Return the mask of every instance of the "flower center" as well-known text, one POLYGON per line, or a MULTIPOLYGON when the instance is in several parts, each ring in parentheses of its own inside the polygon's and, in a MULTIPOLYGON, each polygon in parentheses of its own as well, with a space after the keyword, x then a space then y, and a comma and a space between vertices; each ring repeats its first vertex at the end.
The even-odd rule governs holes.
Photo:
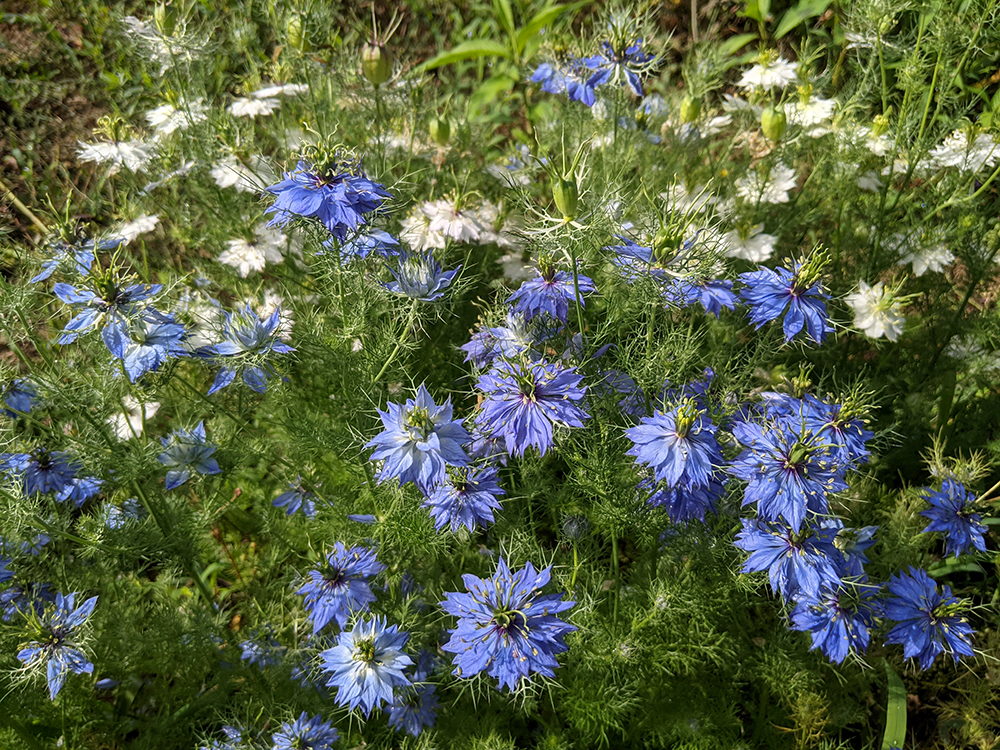
POLYGON ((370 664, 375 661, 375 643, 373 638, 366 638, 356 643, 353 658, 354 660, 370 664))
POLYGON ((408 412, 406 418, 406 425, 410 428, 416 430, 419 434, 420 438, 425 440, 430 433, 434 431, 434 424, 429 415, 427 408, 423 407, 415 407, 408 412))

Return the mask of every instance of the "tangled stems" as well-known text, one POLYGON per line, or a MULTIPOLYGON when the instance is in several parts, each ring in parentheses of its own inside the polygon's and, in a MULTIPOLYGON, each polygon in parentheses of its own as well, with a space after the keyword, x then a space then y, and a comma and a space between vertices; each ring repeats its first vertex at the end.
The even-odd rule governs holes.
POLYGON ((419 301, 418 299, 413 299, 407 319, 402 332, 394 348, 379 371, 373 379, 373 383, 379 381, 393 362, 399 353, 405 340, 409 337, 409 333, 416 316, 417 305, 419 301))

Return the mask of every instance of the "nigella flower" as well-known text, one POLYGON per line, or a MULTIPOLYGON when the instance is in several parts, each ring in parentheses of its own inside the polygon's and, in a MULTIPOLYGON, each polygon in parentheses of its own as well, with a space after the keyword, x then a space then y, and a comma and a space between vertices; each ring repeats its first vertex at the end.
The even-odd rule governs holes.
POLYGON ((716 468, 724 464, 721 450, 715 436, 717 428, 707 417, 704 410, 697 407, 693 401, 689 400, 667 412, 658 411, 653 417, 644 417, 639 425, 626 430, 625 434, 633 443, 633 447, 625 453, 635 457, 637 463, 646 465, 653 469, 656 480, 664 482, 671 487, 681 484, 691 487, 708 487, 716 468))
POLYGON ((222 731, 226 737, 225 741, 213 740, 211 745, 202 745, 198 750, 242 750, 245 746, 243 742, 242 730, 236 727, 224 725, 222 731))
POLYGON ((58 282, 52 290, 60 300, 80 310, 66 325, 58 341, 61 346, 73 342, 82 334, 103 324, 102 337, 111 354, 120 359, 124 357, 125 345, 128 339, 128 321, 144 313, 139 303, 144 302, 163 288, 161 284, 148 285, 136 284, 123 288, 111 273, 96 281, 97 291, 76 288, 68 284, 58 282))
POLYGON ((386 412, 378 411, 385 429, 365 446, 376 448, 371 457, 372 461, 385 460, 378 476, 379 482, 397 477, 400 485, 412 481, 425 493, 444 480, 446 465, 463 466, 468 465, 468 457, 462 447, 471 437, 458 419, 452 419, 453 409, 449 398, 440 406, 436 405, 425 386, 421 384, 415 398, 407 400, 403 406, 389 402, 386 412))
POLYGON ((25 379, 15 378, 6 385, 0 392, 0 399, 4 407, 0 412, 14 418, 30 413, 38 400, 38 394, 34 385, 25 379))
POLYGON ((839 563, 839 568, 842 576, 863 579, 866 575, 864 568, 870 561, 865 552, 877 542, 875 536, 878 526, 866 526, 859 529, 842 526, 843 522, 836 518, 828 518, 820 521, 819 526, 836 530, 836 535, 833 540, 834 545, 840 552, 842 558, 839 563))
POLYGON ((301 476, 296 481, 289 483, 289 490, 279 495, 272 503, 273 507, 286 507, 286 515, 290 516, 301 509, 307 518, 313 518, 316 514, 314 499, 316 494, 303 487, 301 476))
POLYGON ((507 298, 507 302, 513 303, 515 311, 522 313, 527 321, 545 313, 564 324, 567 322, 570 300, 576 299, 582 308, 584 304, 583 294, 596 292, 596 287, 589 277, 578 275, 575 286, 572 272, 556 271, 548 264, 543 264, 539 275, 522 283, 521 287, 507 298), (577 287, 579 291, 579 296, 574 292, 577 287))
POLYGON ((477 386, 486 396, 476 420, 483 433, 504 436, 508 453, 521 457, 529 446, 535 446, 543 456, 553 444, 553 424, 562 424, 572 427, 582 427, 589 415, 579 403, 584 397, 587 387, 581 385, 582 377, 574 367, 565 368, 558 364, 539 362, 531 364, 501 361, 490 371, 479 378, 477 386))
POLYGON ((231 384, 241 372, 244 383, 256 392, 265 394, 267 376, 275 374, 266 360, 270 355, 294 352, 294 348, 280 341, 281 310, 277 307, 265 320, 261 320, 248 303, 242 310, 232 313, 226 313, 223 325, 223 340, 198 351, 203 356, 216 359, 222 366, 207 394, 210 395, 231 384))
POLYGON ((459 348, 466 353, 465 362, 472 361, 477 368, 488 368, 496 359, 501 358, 510 360, 519 358, 523 354, 532 359, 540 358, 537 351, 547 331, 545 326, 538 325, 538 319, 529 325, 522 314, 511 311, 506 316, 505 325, 484 328, 476 332, 468 343, 459 348))
POLYGON ((898 623, 888 633, 886 644, 903 644, 905 658, 917 657, 921 670, 927 670, 941 653, 948 653, 957 664, 961 656, 975 656, 971 644, 972 628, 960 613, 964 606, 953 594, 949 586, 943 584, 941 592, 926 571, 909 566, 909 573, 901 573, 892 577, 888 585, 888 591, 892 595, 884 604, 884 616, 898 623))
POLYGON ((140 521, 143 516, 143 510, 135 498, 129 498, 119 505, 107 504, 102 508, 99 519, 108 530, 119 530, 127 527, 130 523, 140 521))
POLYGON ((589 107, 593 106, 596 100, 596 92, 587 79, 589 71, 583 61, 571 57, 564 66, 559 66, 549 63, 542 63, 534 72, 531 78, 531 82, 540 83, 543 91, 554 94, 566 93, 571 101, 578 101, 589 107))
POLYGON ((396 281, 385 284, 386 288, 393 292, 424 301, 433 301, 443 296, 445 290, 451 283, 461 266, 449 271, 444 271, 431 252, 421 254, 409 253, 400 257, 398 268, 389 268, 396 281))
POLYGON ((987 529, 981 522, 981 516, 975 512, 976 494, 967 491, 962 484, 951 479, 944 479, 940 492, 927 488, 926 500, 931 507, 919 513, 931 521, 922 532, 942 532, 945 536, 946 554, 958 557, 966 552, 972 547, 982 552, 986 551, 984 535, 987 529))
POLYGON ((165 489, 172 490, 189 480, 192 470, 205 475, 212 475, 222 473, 217 461, 212 455, 218 446, 208 442, 202 421, 192 430, 179 429, 172 432, 169 438, 159 438, 164 450, 158 457, 159 461, 170 469, 167 473, 165 481, 165 489))
POLYGON ((869 645, 870 632, 874 627, 875 604, 871 600, 877 595, 874 587, 864 588, 864 584, 852 583, 831 584, 824 581, 817 597, 805 596, 799 600, 789 616, 794 630, 812 633, 812 645, 810 650, 820 649, 833 662, 841 664, 850 652, 864 653, 869 645))
POLYGON ((746 448, 731 465, 729 470, 733 475, 749 481, 743 500, 743 506, 756 502, 760 517, 773 523, 783 518, 797 534, 808 512, 821 515, 827 515, 827 493, 835 493, 848 488, 839 473, 840 468, 832 458, 828 445, 803 428, 792 429, 792 425, 779 420, 765 425, 742 421, 734 423, 732 433, 746 448))
POLYGON ((441 530, 447 526, 454 532, 464 525, 469 531, 474 531, 477 525, 485 526, 494 522, 493 511, 501 509, 501 505, 497 498, 505 493, 498 483, 497 469, 489 467, 476 469, 469 467, 461 467, 450 471, 446 480, 435 488, 423 502, 423 507, 429 508, 437 530, 441 530))
POLYGON ((56 495, 56 500, 60 502, 71 502, 79 509, 86 501, 100 492, 102 484, 101 480, 95 477, 76 477, 69 481, 56 495))
POLYGON ((182 324, 176 323, 172 315, 157 314, 155 318, 145 317, 135 319, 128 325, 128 338, 124 348, 123 365, 130 382, 135 382, 148 372, 156 371, 170 357, 178 357, 189 356, 184 344, 186 336, 185 328, 182 324))
POLYGON ((330 722, 323 722, 321 714, 309 719, 307 713, 303 711, 298 719, 291 723, 283 723, 280 731, 273 735, 273 750, 329 750, 339 737, 339 733, 330 722))
POLYGON ((663 293, 664 297, 669 304, 685 307, 700 303, 707 313, 719 318, 723 307, 733 311, 739 298, 732 290, 733 282, 726 280, 709 280, 697 281, 690 279, 674 279, 663 293))
POLYGON ((323 629, 331 620, 335 620, 340 628, 344 628, 350 615, 367 610, 368 606, 376 600, 367 580, 383 571, 386 567, 378 562, 373 551, 364 547, 354 547, 347 549, 343 543, 338 542, 326 558, 326 563, 318 570, 308 571, 308 582, 295 593, 305 596, 304 605, 312 621, 314 634, 323 629))
MULTIPOLYGON (((373 252, 385 259, 400 256, 399 241, 387 232, 381 230, 373 229, 366 233, 362 233, 352 237, 342 243, 338 243, 341 262, 346 263, 352 260, 366 258, 373 252)), ((332 248, 336 246, 333 239, 322 242, 324 248, 332 248)))
POLYGON ((20 478, 23 483, 23 491, 25 496, 52 492, 57 493, 62 492, 74 479, 81 467, 78 461, 69 454, 61 451, 50 451, 43 447, 39 447, 31 453, 19 454, 6 453, 0 455, 0 471, 6 472, 11 478, 20 478))
POLYGON ((441 649, 454 654, 455 676, 468 677, 483 671, 499 680, 499 686, 514 690, 521 679, 529 679, 530 674, 536 672, 548 677, 554 677, 554 668, 558 666, 555 655, 568 649, 563 637, 577 628, 558 619, 556 615, 571 608, 576 602, 562 600, 560 594, 542 594, 541 590, 551 579, 551 566, 538 573, 529 561, 522 570, 515 573, 510 570, 505 560, 501 557, 494 577, 485 580, 469 574, 462 576, 468 593, 447 592, 445 601, 439 603, 446 612, 459 618, 456 628, 450 631, 451 638, 441 649))
POLYGON ((62 688, 69 673, 78 674, 93 673, 94 666, 76 646, 73 637, 73 631, 82 626, 93 612, 98 597, 92 597, 78 606, 75 605, 76 593, 65 596, 58 592, 55 602, 55 609, 40 621, 41 630, 38 634, 38 639, 31 642, 17 654, 17 658, 28 667, 44 662, 50 699, 54 700, 62 688))
POLYGON ((75 238, 70 240, 58 239, 49 244, 50 257, 42 263, 40 272, 28 282, 34 284, 50 278, 60 266, 72 267, 76 275, 84 276, 88 274, 95 259, 95 252, 114 249, 124 242, 124 237, 116 237, 103 240, 75 238))
POLYGON ((414 737, 418 737, 424 727, 431 727, 435 722, 439 703, 436 696, 436 687, 426 682, 432 666, 432 658, 428 652, 422 652, 411 678, 412 684, 396 692, 392 703, 389 707, 388 724, 399 731, 405 731, 414 737))
POLYGON ((250 665, 262 670, 280 663, 286 650, 273 636, 268 630, 263 636, 257 631, 253 631, 250 639, 243 641, 238 644, 241 650, 241 661, 245 661, 250 665))
POLYGON ((776 593, 780 593, 786 601, 807 596, 818 598, 821 587, 824 583, 835 587, 841 582, 835 563, 839 554, 833 542, 835 529, 806 527, 800 533, 783 524, 772 524, 757 520, 742 519, 742 530, 737 534, 734 545, 750 554, 741 571, 745 573, 768 571, 771 588, 776 593))
POLYGON ((834 328, 828 323, 825 301, 830 297, 823 292, 819 281, 818 264, 810 262, 805 264, 797 262, 792 271, 780 267, 774 270, 763 268, 757 271, 741 274, 740 279, 745 285, 740 294, 750 307, 750 319, 756 329, 784 315, 783 328, 786 342, 791 340, 805 329, 809 338, 818 343, 822 343, 827 333, 832 332, 834 328))
POLYGON ((647 504, 653 507, 664 507, 672 523, 681 524, 693 519, 703 522, 707 512, 716 513, 717 503, 725 491, 725 487, 718 477, 714 476, 705 486, 695 486, 684 483, 671 487, 657 487, 655 480, 649 477, 638 484, 637 489, 649 493, 646 499, 647 504))
POLYGON ((362 173, 360 161, 344 160, 325 169, 320 169, 300 160, 294 172, 286 172, 283 180, 264 189, 276 196, 275 203, 264 212, 275 214, 267 226, 284 226, 296 216, 306 218, 315 217, 342 243, 350 233, 369 221, 367 214, 377 211, 391 195, 381 185, 370 180, 362 173))
POLYGON ((868 461, 870 454, 865 443, 873 437, 874 433, 866 429, 863 422, 842 405, 823 401, 807 393, 801 402, 800 414, 805 428, 815 433, 818 439, 827 443, 835 460, 842 466, 854 466, 868 461))
POLYGON ((338 688, 336 702, 353 710, 360 707, 367 718, 373 710, 393 701, 393 688, 402 688, 411 684, 403 671, 414 662, 402 650, 409 637, 409 633, 399 632, 396 625, 387 626, 384 618, 378 617, 369 620, 362 620, 356 623, 353 630, 341 632, 337 639, 337 645, 320 653, 323 671, 332 673, 326 686, 338 688))
POLYGON ((592 88, 607 83, 626 83, 636 96, 643 96, 642 78, 654 70, 657 64, 657 57, 643 51, 643 39, 638 39, 630 44, 617 40, 601 42, 600 52, 596 55, 583 59, 585 64, 589 69, 597 71, 587 80, 587 85, 592 88))

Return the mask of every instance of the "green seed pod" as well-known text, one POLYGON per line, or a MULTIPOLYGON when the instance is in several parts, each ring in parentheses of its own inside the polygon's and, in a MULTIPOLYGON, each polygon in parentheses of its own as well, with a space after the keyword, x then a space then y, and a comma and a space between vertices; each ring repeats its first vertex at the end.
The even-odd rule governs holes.
POLYGON ((680 109, 680 114, 681 122, 687 124, 695 121, 699 118, 701 111, 701 103, 700 99, 687 94, 682 101, 680 109))
POLYGON ((557 208, 562 214, 565 220, 570 221, 576 218, 576 214, 579 197, 579 190, 575 180, 571 176, 557 178, 553 183, 552 190, 553 198, 557 208))
POLYGON ((787 128, 787 118, 783 107, 776 107, 772 105, 766 108, 763 112, 761 118, 761 124, 762 130, 766 137, 774 143, 779 143, 787 128))
POLYGON ((302 53, 308 53, 311 49, 305 30, 304 18, 299 13, 294 13, 288 19, 286 26, 287 44, 302 53))
POLYGON ((376 87, 386 82, 391 75, 392 63, 392 54, 385 46, 377 42, 364 44, 361 52, 362 60, 362 71, 366 79, 376 87))
POLYGON ((175 10, 169 7, 163 2, 158 2, 154 9, 154 21, 157 29, 162 35, 167 37, 172 36, 176 27, 177 17, 175 10))
POLYGON ((445 117, 435 117, 429 121, 429 130, 431 137, 438 145, 443 147, 449 142, 450 136, 450 123, 445 117))

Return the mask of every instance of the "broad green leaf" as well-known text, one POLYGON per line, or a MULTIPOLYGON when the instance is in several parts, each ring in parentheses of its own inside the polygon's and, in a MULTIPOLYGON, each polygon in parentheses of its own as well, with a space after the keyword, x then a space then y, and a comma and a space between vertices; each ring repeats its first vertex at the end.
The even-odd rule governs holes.
POLYGON ((744 46, 757 39, 757 34, 747 33, 732 37, 719 45, 721 53, 725 56, 732 55, 744 46))
POLYGON ((759 23, 763 23, 763 17, 758 0, 748 0, 746 9, 739 14, 740 15, 753 19, 759 23))
POLYGON ((511 41, 514 42, 517 34, 514 20, 513 11, 509 0, 494 0, 494 6, 501 24, 511 41))
POLYGON ((902 748, 905 742, 907 717, 906 692, 904 684, 898 675, 889 664, 885 662, 885 667, 888 680, 887 690, 886 727, 881 750, 889 750, 894 747, 902 748))
POLYGON ((978 563, 967 561, 960 562, 957 558, 947 558, 946 560, 928 567, 927 571, 930 576, 935 577, 944 576, 960 572, 973 573, 985 573, 984 569, 978 563))
POLYGON ((510 53, 506 46, 491 40, 477 39, 464 42, 451 49, 442 53, 421 65, 419 69, 424 71, 466 60, 489 56, 509 58, 510 53))
POLYGON ((542 9, 523 27, 517 32, 516 43, 519 51, 523 53, 528 42, 532 38, 543 28, 548 25, 571 6, 567 5, 553 5, 542 9))
POLYGON ((469 97, 469 108, 470 112, 475 112, 493 102, 500 94, 513 88, 516 83, 516 79, 510 76, 501 74, 502 75, 496 75, 488 79, 469 97))
POLYGON ((774 35, 777 40, 781 38, 802 23, 823 14, 831 4, 832 0, 801 0, 798 4, 788 10, 784 15, 774 35))

